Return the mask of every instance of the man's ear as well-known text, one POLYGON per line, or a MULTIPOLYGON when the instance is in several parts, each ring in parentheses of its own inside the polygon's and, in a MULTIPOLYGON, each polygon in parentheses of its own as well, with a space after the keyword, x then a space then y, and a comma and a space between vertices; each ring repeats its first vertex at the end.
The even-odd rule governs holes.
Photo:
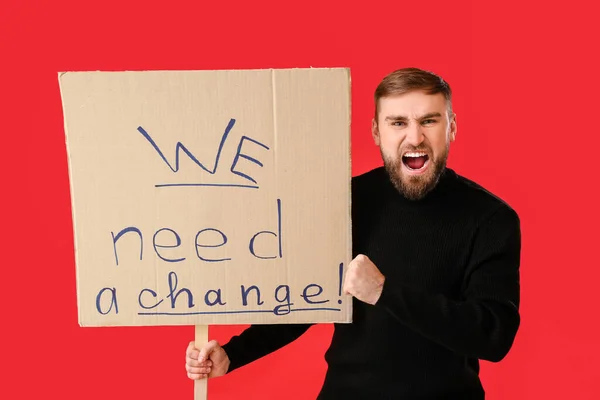
POLYGON ((374 117, 372 120, 372 136, 374 141, 377 146, 380 146, 380 142, 379 131, 376 119, 374 117))
POLYGON ((450 142, 454 142, 456 140, 457 128, 456 118, 456 114, 453 113, 450 119, 450 129, 449 136, 450 142))

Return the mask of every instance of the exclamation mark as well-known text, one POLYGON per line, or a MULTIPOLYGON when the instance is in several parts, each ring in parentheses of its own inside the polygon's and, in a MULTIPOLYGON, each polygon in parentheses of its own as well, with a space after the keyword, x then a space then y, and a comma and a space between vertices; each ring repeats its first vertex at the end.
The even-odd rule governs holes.
MULTIPOLYGON (((341 297, 342 293, 342 289, 343 269, 344 264, 342 263, 340 263, 339 268, 339 287, 338 289, 339 297, 341 297)), ((340 299, 338 300, 338 304, 342 304, 342 300, 340 299)))

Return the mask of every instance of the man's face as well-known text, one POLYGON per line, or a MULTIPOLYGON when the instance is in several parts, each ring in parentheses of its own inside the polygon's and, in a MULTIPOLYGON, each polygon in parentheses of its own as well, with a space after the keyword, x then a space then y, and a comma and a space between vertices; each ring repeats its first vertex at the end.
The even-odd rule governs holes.
POLYGON ((375 143, 379 146, 385 167, 389 174, 395 187, 408 199, 415 200, 423 198, 429 191, 435 187, 447 161, 450 143, 455 140, 456 130, 455 116, 449 116, 446 102, 443 94, 429 95, 422 91, 415 91, 404 94, 392 96, 380 99, 378 118, 373 120, 372 132, 375 143))

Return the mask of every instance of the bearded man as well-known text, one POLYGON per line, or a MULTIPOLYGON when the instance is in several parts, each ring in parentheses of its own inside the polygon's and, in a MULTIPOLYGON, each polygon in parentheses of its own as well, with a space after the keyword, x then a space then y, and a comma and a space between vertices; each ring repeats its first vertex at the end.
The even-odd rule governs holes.
MULTIPOLYGON (((375 90, 375 112, 372 123, 372 136, 381 153, 383 166, 352 178, 353 260, 346 271, 343 290, 353 296, 353 323, 336 324, 330 347, 325 355, 328 367, 319 399, 424 399, 483 400, 485 391, 479 378, 479 360, 497 362, 503 359, 511 348, 520 324, 520 281, 519 277, 521 241, 519 216, 508 204, 476 183, 458 174, 446 166, 451 143, 456 140, 457 122, 452 107, 452 92, 447 82, 434 73, 416 68, 405 68, 393 72, 384 78, 375 90)), ((223 376, 292 342, 308 330, 311 324, 253 325, 224 345, 214 340, 197 347, 193 341, 186 350, 186 369, 190 380, 223 376)))

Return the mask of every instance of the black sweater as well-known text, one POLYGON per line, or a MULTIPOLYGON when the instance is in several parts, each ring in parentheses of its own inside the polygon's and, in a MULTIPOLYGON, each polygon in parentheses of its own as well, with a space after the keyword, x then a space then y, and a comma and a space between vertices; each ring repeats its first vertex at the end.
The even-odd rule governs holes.
MULTIPOLYGON (((367 255, 386 277, 381 297, 374 307, 353 298, 353 323, 336 324, 331 344, 325 356, 328 368, 319 399, 454 399, 459 400, 484 399, 484 391, 479 379, 479 359, 497 362, 504 358, 511 347, 520 323, 519 308, 520 293, 519 272, 521 244, 520 221, 515 211, 504 202, 475 183, 447 169, 434 190, 421 201, 410 201, 401 196, 391 184, 385 170, 380 167, 352 179, 353 253, 367 255)), ((223 346, 231 360, 230 372, 288 344, 304 333, 311 325, 253 325, 223 346)))

